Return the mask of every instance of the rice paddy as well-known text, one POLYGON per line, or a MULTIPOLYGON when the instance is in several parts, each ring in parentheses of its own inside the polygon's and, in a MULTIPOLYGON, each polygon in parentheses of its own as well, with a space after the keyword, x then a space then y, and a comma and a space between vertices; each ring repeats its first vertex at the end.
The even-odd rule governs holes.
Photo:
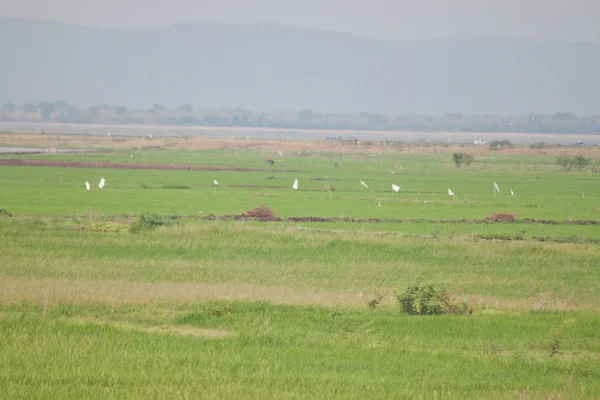
MULTIPOLYGON (((171 145, 126 146, 114 138, 94 138, 93 144, 81 139, 81 148, 95 147, 98 152, 0 155, 0 315, 0 390, 5 398, 127 397, 186 398, 596 398, 600 396, 600 177, 595 168, 600 156, 597 148, 557 150, 565 154, 584 154, 592 164, 584 170, 565 171, 556 166, 556 152, 511 150, 497 151, 439 145, 323 144, 243 140, 194 148, 194 139, 169 139, 171 145), (447 286, 453 297, 472 305, 472 315, 415 316, 401 313, 395 296, 419 277, 447 286), (451 157, 455 150, 474 154, 473 164, 457 168, 451 157), (246 212, 263 205, 274 214, 269 218, 248 218, 246 212), (107 181, 103 190, 97 187, 102 177, 107 181), (456 201, 446 193, 449 188, 456 193, 456 201)), ((34 146, 60 147, 68 139, 56 136, 34 146)), ((14 136, 0 134, 0 146, 15 146, 14 136)), ((24 134, 19 146, 31 145, 24 134)))

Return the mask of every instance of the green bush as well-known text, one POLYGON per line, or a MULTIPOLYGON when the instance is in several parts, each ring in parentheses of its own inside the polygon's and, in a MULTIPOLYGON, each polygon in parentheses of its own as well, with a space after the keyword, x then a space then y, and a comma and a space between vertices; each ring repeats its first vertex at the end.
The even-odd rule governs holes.
POLYGON ((142 213, 137 219, 131 226, 130 232, 135 233, 143 231, 151 230, 161 226, 168 226, 172 224, 172 222, 163 217, 154 214, 146 213, 142 213))
POLYGON ((452 302, 451 297, 446 288, 442 285, 427 282, 423 282, 420 277, 415 283, 409 285, 405 291, 396 293, 396 297, 400 306, 401 311, 410 315, 431 315, 454 314, 472 314, 472 308, 465 302, 458 303, 452 302))
POLYGON ((511 149, 515 147, 515 145, 509 141, 508 140, 504 140, 498 141, 500 140, 496 140, 489 142, 488 147, 490 150, 511 149))
POLYGON ((453 160, 457 167, 458 168, 460 168, 463 164, 470 165, 474 160, 473 156, 467 153, 457 152, 456 152, 452 154, 453 160))
POLYGON ((574 169, 581 170, 585 168, 590 164, 590 160, 581 155, 575 156, 557 156, 557 165, 564 170, 569 170, 574 169))
POLYGON ((0 208, 0 209, 0 216, 5 216, 9 217, 13 215, 7 210, 8 209, 0 208))

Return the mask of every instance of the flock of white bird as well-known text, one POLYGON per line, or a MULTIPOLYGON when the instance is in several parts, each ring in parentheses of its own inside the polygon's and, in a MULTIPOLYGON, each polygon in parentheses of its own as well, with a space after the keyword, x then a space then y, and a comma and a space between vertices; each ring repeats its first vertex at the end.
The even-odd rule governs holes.
MULTIPOLYGON (((495 195, 500 192, 500 190, 498 185, 494 180, 493 184, 494 194, 495 195)), ((449 188, 448 189, 448 195, 453 197, 454 201, 458 201, 456 196, 454 192, 449 188)), ((511 187, 510 192, 511 196, 514 196, 515 194, 511 187)))
MULTIPOLYGON (((102 177, 98 185, 99 190, 100 189, 103 189, 105 185, 105 178, 102 177)), ((87 180, 85 183, 86 188, 88 191, 91 190, 92 186, 87 180)))
MULTIPOLYGON (((291 187, 295 190, 299 190, 299 182, 296 177, 291 187)), ((97 187, 100 189, 104 188, 106 182, 104 177, 102 177, 97 187)), ((494 194, 495 195, 500 192, 499 187, 496 182, 493 182, 494 194)), ((453 197, 454 201, 458 201, 456 196, 454 192, 448 187, 448 195, 453 197)), ((392 191, 398 193, 401 187, 394 184, 392 184, 392 191)), ((87 180, 84 185, 88 191, 91 190, 92 186, 87 180)), ((363 187, 368 188, 368 185, 364 181, 360 180, 361 188, 363 187)), ((219 186, 219 182, 213 178, 213 186, 219 186)), ((514 190, 513 192, 512 187, 510 191, 511 196, 515 195, 514 190)))

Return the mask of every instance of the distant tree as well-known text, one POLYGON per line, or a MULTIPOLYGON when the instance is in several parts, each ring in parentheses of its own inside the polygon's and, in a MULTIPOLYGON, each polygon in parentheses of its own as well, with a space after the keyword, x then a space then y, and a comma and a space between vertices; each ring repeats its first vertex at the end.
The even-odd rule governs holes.
POLYGON ((513 143, 507 140, 493 140, 495 141, 491 141, 488 145, 489 150, 509 149, 516 147, 513 143))
POLYGON ((578 116, 573 113, 569 112, 556 112, 554 116, 555 119, 564 120, 574 120, 572 121, 578 120, 578 116))
POLYGON ((45 102, 41 102, 39 105, 39 109, 40 113, 44 118, 49 119, 51 118, 52 114, 56 109, 56 107, 54 103, 45 102))
POLYGON ((6 104, 5 102, 2 108, 4 112, 12 112, 16 111, 17 108, 15 104, 13 103, 7 102, 6 104))
POLYGON ((180 111, 190 113, 194 112, 193 111, 193 107, 189 104, 183 104, 179 106, 178 106, 177 110, 180 111))
POLYGON ((308 121, 312 120, 313 116, 313 113, 311 109, 303 109, 297 113, 297 118, 301 121, 308 121))
POLYGON ((453 160, 456 165, 457 168, 460 168, 463 164, 470 165, 473 161, 474 160, 473 156, 467 153, 458 152, 460 153, 458 153, 456 152, 452 154, 453 160))
POLYGON ((20 110, 24 112, 30 113, 34 113, 37 112, 38 108, 36 105, 29 103, 25 103, 21 105, 20 110))
POLYGON ((590 160, 581 155, 574 156, 576 157, 568 156, 557 156, 557 165, 561 167, 561 168, 565 170, 576 169, 581 170, 585 168, 590 164, 590 160))
POLYGON ((113 108, 112 106, 112 111, 114 114, 121 115, 127 114, 127 110, 125 107, 121 106, 114 106, 113 108))
POLYGON ((166 110, 164 106, 161 104, 156 103, 151 107, 151 111, 155 112, 153 113, 160 112, 164 112, 166 110))
POLYGON ((182 116, 177 119, 177 124, 180 125, 192 125, 196 123, 195 118, 192 116, 182 116))

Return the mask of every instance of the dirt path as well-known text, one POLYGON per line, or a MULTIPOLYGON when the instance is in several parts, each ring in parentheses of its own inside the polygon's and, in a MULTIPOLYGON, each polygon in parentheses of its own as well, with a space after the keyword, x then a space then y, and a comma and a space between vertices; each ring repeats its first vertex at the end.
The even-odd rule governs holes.
MULTIPOLYGON (((0 282, 0 301, 6 304, 24 302, 37 302, 41 305, 47 301, 51 307, 56 302, 66 301, 71 302, 92 301, 113 303, 113 305, 163 302, 187 302, 220 300, 267 301, 277 304, 304 305, 320 305, 330 307, 367 307, 367 301, 373 297, 374 292, 353 290, 335 290, 280 286, 264 286, 249 284, 216 283, 137 282, 106 280, 84 280, 19 278, 5 277, 0 282)), ((555 302, 543 294, 531 298, 509 299, 468 294, 468 298, 477 304, 502 309, 525 310, 587 310, 598 311, 598 304, 587 304, 575 305, 568 302, 555 302)), ((380 303, 384 306, 395 306, 396 302, 391 290, 383 290, 384 297, 380 303)))
MULTIPOLYGON (((461 152, 465 151, 475 155, 546 155, 583 154, 589 157, 595 157, 600 156, 600 147, 596 146, 578 147, 562 147, 542 149, 534 149, 519 145, 512 149, 496 150, 490 150, 485 146, 481 146, 434 143, 411 143, 405 142, 389 147, 370 142, 360 143, 322 140, 296 140, 211 138, 202 137, 198 138, 160 137, 150 138, 146 137, 124 136, 117 137, 52 134, 44 135, 22 134, 2 134, 0 138, 0 146, 30 146, 46 148, 125 149, 172 149, 195 150, 255 150, 272 152, 272 156, 277 157, 279 151, 287 157, 296 155, 298 151, 324 152, 350 155, 355 154, 432 154, 461 152)), ((542 136, 539 141, 544 141, 542 136)))
POLYGON ((135 169, 156 170, 185 170, 208 171, 227 171, 250 172, 298 172, 295 170, 259 169, 230 167, 222 166, 208 166, 185 164, 145 164, 133 163, 111 162, 91 162, 69 161, 30 159, 14 159, 0 159, 0 166, 24 166, 47 167, 89 168, 135 169))

